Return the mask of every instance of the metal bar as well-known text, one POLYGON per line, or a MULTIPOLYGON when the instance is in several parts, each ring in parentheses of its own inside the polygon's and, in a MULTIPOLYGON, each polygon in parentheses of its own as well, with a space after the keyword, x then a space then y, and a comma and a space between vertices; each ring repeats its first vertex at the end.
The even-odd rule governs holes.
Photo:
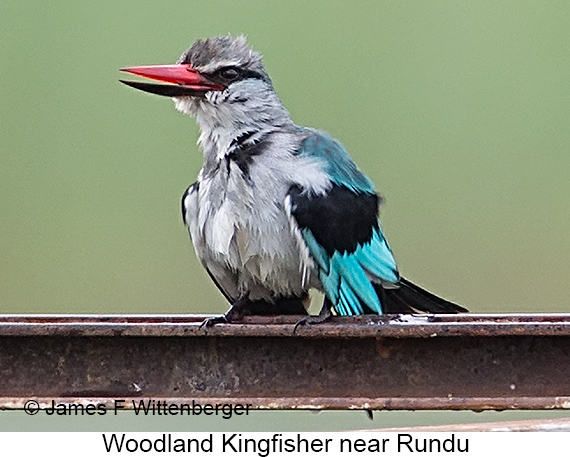
POLYGON ((468 336, 472 337, 501 336, 570 336, 570 314, 473 314, 431 315, 427 314, 376 316, 334 317, 319 325, 300 326, 295 333, 293 329, 301 316, 258 316, 246 317, 238 324, 219 324, 207 329, 201 326, 202 322, 212 315, 0 315, 0 336, 168 336, 272 337, 345 338, 388 337, 416 338, 451 336, 468 336))
POLYGON ((21 408, 28 399, 35 399, 43 406, 52 403, 101 403, 112 406, 114 399, 126 399, 124 407, 133 407, 132 400, 152 399, 170 404, 250 404, 253 409, 570 409, 570 314, 513 315, 451 315, 367 316, 339 318, 293 331, 298 318, 291 316, 245 318, 243 323, 217 325, 207 330, 200 325, 206 316, 181 315, 171 316, 109 315, 105 316, 11 315, 0 316, 0 408, 21 408))
POLYGON ((415 433, 420 432, 515 432, 570 432, 570 419, 565 418, 563 419, 541 419, 514 421, 492 422, 453 424, 430 426, 420 426, 408 427, 388 428, 373 430, 379 432, 389 432, 394 433, 411 432, 415 433))

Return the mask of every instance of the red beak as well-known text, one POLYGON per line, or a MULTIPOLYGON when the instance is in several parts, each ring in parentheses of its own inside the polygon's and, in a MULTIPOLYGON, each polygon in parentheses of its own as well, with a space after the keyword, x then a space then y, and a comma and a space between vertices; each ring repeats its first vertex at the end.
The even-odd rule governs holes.
POLYGON ((176 85, 162 85, 120 80, 124 83, 132 87, 155 94, 173 97, 180 96, 203 96, 206 92, 214 90, 224 90, 225 86, 213 82, 187 64, 178 64, 176 65, 166 65, 144 66, 124 68, 120 70, 129 73, 155 80, 174 84, 176 85))

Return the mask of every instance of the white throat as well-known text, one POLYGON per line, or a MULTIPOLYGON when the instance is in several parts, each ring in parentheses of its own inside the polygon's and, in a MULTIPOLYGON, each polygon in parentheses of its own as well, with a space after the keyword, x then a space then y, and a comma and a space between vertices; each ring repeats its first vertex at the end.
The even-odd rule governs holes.
POLYGON ((248 79, 231 84, 224 92, 216 91, 208 92, 205 98, 184 97, 174 98, 175 104, 178 110, 195 118, 201 132, 198 143, 204 154, 205 164, 219 162, 229 153, 235 140, 246 133, 253 133, 259 135, 279 130, 286 126, 292 126, 293 123, 288 112, 271 86, 264 81, 253 79, 248 79))

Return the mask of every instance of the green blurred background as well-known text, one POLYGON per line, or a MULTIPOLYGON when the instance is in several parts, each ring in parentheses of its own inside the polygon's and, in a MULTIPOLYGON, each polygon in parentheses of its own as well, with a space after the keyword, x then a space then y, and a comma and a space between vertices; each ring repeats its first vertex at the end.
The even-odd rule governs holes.
MULTIPOLYGON (((201 165, 195 122, 176 112, 171 101, 130 89, 117 82, 123 66, 172 63, 196 38, 242 32, 263 55, 274 85, 297 123, 327 130, 343 142, 386 199, 381 219, 403 275, 475 312, 567 312, 570 287, 570 179, 570 4, 565 1, 281 1, 120 1, 77 2, 69 1, 0 3, 0 259, 0 313, 221 313, 227 305, 196 260, 178 209, 182 192, 194 180, 201 165)), ((335 429, 514 418, 513 414, 433 413, 380 413, 372 424, 360 412, 292 413, 259 413, 243 422, 242 429, 266 429, 274 422, 290 429, 335 429)), ((35 429, 64 427, 61 422, 2 412, 0 426, 35 429)), ((113 423, 90 418, 65 427, 106 428, 113 423)), ((133 429, 165 427, 137 418, 133 429)), ((187 429, 191 421, 172 422, 170 428, 187 429)), ((518 413, 515 418, 536 417, 545 413, 518 413)), ((232 428, 220 420, 211 426, 232 428)))

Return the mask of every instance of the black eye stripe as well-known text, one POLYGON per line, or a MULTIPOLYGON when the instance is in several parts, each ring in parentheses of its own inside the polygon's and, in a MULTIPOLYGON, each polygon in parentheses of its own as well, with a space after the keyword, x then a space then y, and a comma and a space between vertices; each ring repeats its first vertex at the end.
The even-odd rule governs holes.
POLYGON ((251 78, 256 79, 266 80, 267 78, 263 75, 255 71, 232 66, 221 68, 209 74, 208 77, 210 80, 227 85, 233 82, 247 79, 251 78))
POLYGON ((255 71, 251 70, 243 70, 242 73, 242 77, 241 79, 251 78, 256 79, 262 79, 262 80, 266 79, 263 75, 255 71))

